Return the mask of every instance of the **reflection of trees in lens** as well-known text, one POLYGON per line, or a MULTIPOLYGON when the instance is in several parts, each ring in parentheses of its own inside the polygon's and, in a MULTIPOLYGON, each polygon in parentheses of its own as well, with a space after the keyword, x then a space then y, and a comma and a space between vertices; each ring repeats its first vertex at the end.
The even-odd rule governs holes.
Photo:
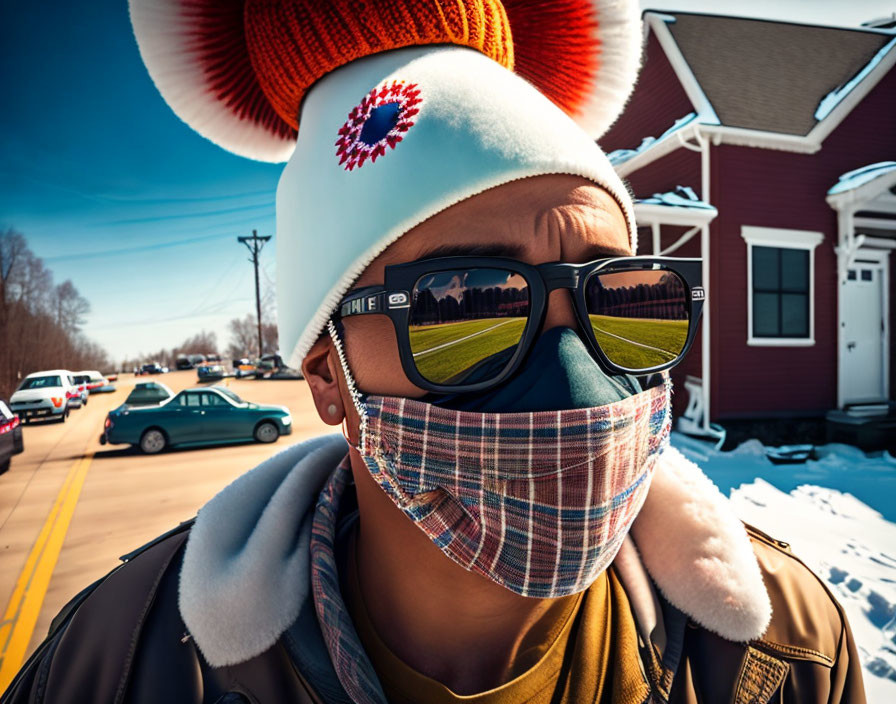
POLYGON ((593 275, 588 282, 585 295, 589 313, 617 317, 662 320, 687 320, 688 316, 684 286, 678 276, 672 272, 644 270, 640 272, 622 272, 593 275))
POLYGON ((528 312, 529 300, 528 286, 523 278, 517 274, 503 270, 474 269, 469 271, 443 272, 438 277, 431 275, 422 278, 414 288, 410 316, 412 325, 429 325, 487 318, 526 316, 528 312), (470 282, 478 280, 493 285, 475 285, 470 282))

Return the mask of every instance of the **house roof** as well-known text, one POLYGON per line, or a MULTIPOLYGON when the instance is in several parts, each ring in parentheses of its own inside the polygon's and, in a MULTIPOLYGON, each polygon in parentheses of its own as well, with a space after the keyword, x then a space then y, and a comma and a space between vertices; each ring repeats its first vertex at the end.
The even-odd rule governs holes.
MULTIPOLYGON (((892 161, 885 161, 873 164, 842 174, 839 178, 837 183, 828 190, 828 194, 831 195, 856 189, 866 184, 888 175, 896 173, 896 162, 892 161)), ((893 192, 895 186, 889 190, 893 192)))
POLYGON ((664 12, 663 17, 677 47, 722 125, 769 132, 805 136, 887 52, 896 46, 896 35, 891 31, 828 27, 715 15, 664 12))

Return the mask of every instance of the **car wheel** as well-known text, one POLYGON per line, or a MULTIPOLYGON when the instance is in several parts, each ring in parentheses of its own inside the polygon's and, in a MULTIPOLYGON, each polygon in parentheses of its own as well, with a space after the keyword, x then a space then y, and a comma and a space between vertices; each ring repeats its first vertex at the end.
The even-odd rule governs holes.
POLYGON ((86 398, 82 400, 82 405, 86 407, 87 403, 88 403, 88 399, 86 398))
POLYGON ((264 421, 257 426, 254 432, 254 436, 257 441, 263 443, 271 443, 276 441, 280 434, 279 430, 275 424, 269 421, 264 421))
POLYGON ((9 457, 8 459, 1 463, 0 464, 0 474, 4 474, 8 470, 10 466, 11 460, 9 457))
POLYGON ((60 416, 58 422, 63 424, 69 416, 71 411, 71 407, 67 405, 66 406, 63 412, 60 416))
POLYGON ((156 454, 164 450, 167 444, 167 439, 162 431, 156 428, 152 428, 145 431, 141 437, 140 442, 140 449, 145 454, 156 454))

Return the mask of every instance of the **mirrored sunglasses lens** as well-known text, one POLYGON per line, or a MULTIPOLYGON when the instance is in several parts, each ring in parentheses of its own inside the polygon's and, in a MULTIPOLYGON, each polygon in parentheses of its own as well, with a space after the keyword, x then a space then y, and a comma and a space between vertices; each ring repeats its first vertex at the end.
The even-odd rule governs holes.
POLYGON ((509 270, 490 268, 472 268, 431 273, 419 278, 412 292, 412 303, 409 318, 409 338, 415 366, 423 377, 433 383, 445 385, 475 384, 494 379, 508 366, 522 338, 530 308, 530 289, 524 277, 509 270))
POLYGON ((686 289, 680 277, 674 272, 659 269, 611 272, 593 274, 586 284, 585 295, 592 331, 599 346, 610 361, 619 366, 633 371, 650 369, 671 362, 680 356, 686 344, 689 324, 689 309, 686 298, 686 289))

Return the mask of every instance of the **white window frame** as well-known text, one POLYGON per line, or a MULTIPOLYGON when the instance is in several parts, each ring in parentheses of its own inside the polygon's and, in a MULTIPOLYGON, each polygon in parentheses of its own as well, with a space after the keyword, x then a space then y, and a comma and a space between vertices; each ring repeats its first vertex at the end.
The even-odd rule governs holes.
POLYGON ((753 226, 741 226, 741 236, 747 244, 747 342, 748 346, 778 347, 799 347, 815 345, 815 329, 814 325, 815 303, 814 249, 824 240, 824 233, 813 231, 761 227, 753 226), (806 338, 753 337, 753 291, 752 268, 752 250, 754 246, 772 247, 782 249, 796 249, 809 251, 809 334, 806 338))

